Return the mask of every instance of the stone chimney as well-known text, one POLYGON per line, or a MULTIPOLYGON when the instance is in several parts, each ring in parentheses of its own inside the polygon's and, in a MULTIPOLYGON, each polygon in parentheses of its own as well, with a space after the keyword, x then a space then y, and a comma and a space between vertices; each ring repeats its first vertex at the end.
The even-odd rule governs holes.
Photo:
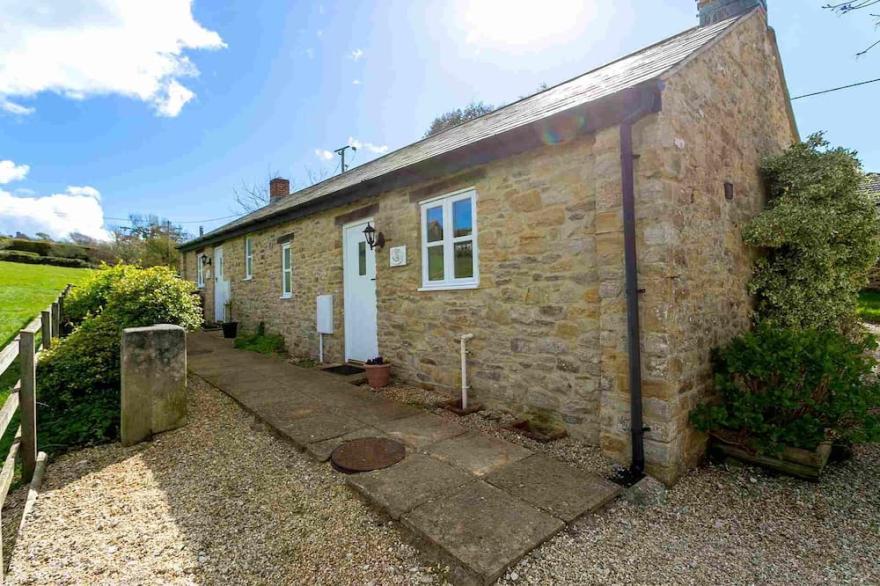
POLYGON ((270 180, 269 189, 269 204, 276 202, 281 197, 289 195, 290 191, 290 184, 289 180, 277 177, 270 180))
POLYGON ((756 8, 760 7, 767 11, 767 0, 697 0, 700 22, 701 26, 711 25, 726 19, 746 13, 756 8))

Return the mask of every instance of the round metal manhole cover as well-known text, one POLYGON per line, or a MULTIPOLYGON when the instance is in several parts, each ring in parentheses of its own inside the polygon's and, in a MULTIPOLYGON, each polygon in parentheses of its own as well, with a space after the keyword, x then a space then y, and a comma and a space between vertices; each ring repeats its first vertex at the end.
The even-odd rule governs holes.
POLYGON ((399 442, 385 438, 362 438, 349 441, 336 448, 331 455, 331 463, 343 472, 364 472, 386 468, 401 461, 406 455, 405 447, 399 442))

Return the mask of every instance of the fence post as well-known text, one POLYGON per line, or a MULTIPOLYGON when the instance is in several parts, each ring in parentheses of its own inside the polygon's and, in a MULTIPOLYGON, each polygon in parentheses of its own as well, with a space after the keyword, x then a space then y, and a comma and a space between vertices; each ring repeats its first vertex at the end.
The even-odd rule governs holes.
POLYGON ((42 343, 41 345, 42 349, 47 350, 52 346, 52 327, 51 310, 47 309, 41 312, 41 325, 42 343))
POLYGON ((51 310, 51 322, 52 337, 56 338, 60 337, 60 317, 61 309, 60 304, 57 299, 56 301, 52 303, 51 310))
POLYGON ((36 463, 37 453, 36 430, 35 387, 36 380, 35 355, 35 333, 23 329, 20 333, 19 360, 21 371, 21 384, 19 394, 20 422, 21 427, 22 477, 24 482, 29 482, 32 478, 36 463))

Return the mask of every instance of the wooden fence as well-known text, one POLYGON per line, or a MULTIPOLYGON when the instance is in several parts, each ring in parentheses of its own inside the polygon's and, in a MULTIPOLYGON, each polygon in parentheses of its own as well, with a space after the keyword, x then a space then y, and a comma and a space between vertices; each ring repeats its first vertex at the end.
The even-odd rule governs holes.
MULTIPOLYGON (((63 303, 72 286, 68 285, 50 306, 24 327, 13 341, 0 350, 0 376, 19 358, 20 378, 0 410, 0 438, 5 434, 16 412, 20 414, 20 424, 11 447, 0 472, 0 508, 4 503, 15 473, 16 457, 20 456, 22 467, 22 482, 30 482, 34 476, 38 461, 45 464, 45 454, 38 453, 36 419, 36 365, 40 352, 51 347, 54 339, 59 337, 63 313, 63 303)), ((2 583, 3 567, 2 539, 0 539, 0 583, 2 583)))

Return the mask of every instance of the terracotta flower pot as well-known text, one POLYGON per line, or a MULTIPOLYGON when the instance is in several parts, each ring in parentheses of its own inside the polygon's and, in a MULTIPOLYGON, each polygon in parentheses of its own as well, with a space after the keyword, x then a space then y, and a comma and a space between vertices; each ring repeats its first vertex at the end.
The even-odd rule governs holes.
POLYGON ((369 386, 375 389, 384 387, 388 385, 390 380, 390 369, 391 365, 386 363, 387 364, 373 365, 364 365, 369 386))

